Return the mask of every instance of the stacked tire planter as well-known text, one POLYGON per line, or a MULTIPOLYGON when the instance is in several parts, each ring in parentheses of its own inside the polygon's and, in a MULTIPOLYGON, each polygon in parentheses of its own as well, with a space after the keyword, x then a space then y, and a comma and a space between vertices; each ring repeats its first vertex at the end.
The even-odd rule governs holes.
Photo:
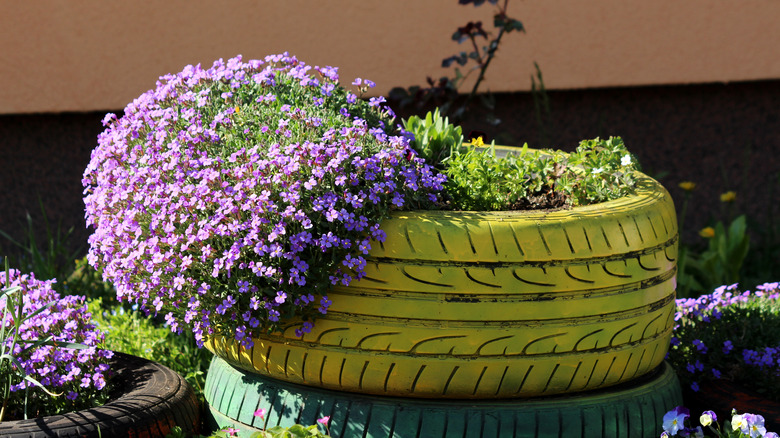
POLYGON ((669 193, 655 181, 642 174, 636 194, 613 201, 557 211, 467 212, 437 211, 400 212, 381 223, 388 239, 371 250, 365 278, 329 292, 332 305, 327 315, 317 320, 313 331, 300 339, 294 335, 295 320, 282 332, 260 337, 248 351, 229 339, 212 337, 207 345, 216 355, 205 388, 214 424, 252 430, 276 425, 311 424, 320 416, 331 415, 330 434, 345 437, 472 436, 470 430, 502 430, 500 436, 659 436, 658 424, 663 413, 681 403, 679 383, 663 362, 673 329, 677 243, 676 217, 669 193), (261 406, 269 412, 263 419, 250 415, 261 406))

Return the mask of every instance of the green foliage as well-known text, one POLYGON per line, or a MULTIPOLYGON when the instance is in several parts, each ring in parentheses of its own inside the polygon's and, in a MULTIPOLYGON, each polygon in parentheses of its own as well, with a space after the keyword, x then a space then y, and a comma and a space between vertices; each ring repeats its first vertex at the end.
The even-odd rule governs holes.
POLYGON ((100 299, 104 308, 117 305, 116 292, 112 285, 102 280, 102 271, 97 270, 89 265, 86 256, 74 261, 74 269, 65 278, 63 286, 66 292, 85 296, 89 299, 100 299))
POLYGON ((629 153, 620 137, 611 137, 607 140, 595 139, 582 141, 574 152, 569 155, 569 167, 575 170, 579 170, 576 183, 566 187, 567 195, 574 199, 571 205, 586 205, 616 199, 632 193, 636 184, 634 171, 640 170, 636 159, 629 153))
POLYGON ((463 142, 462 128, 449 123, 448 117, 443 117, 438 108, 433 112, 428 112, 424 119, 414 115, 403 121, 404 129, 410 132, 414 137, 410 142, 410 146, 423 158, 430 164, 440 169, 443 161, 450 156, 453 150, 459 150, 463 142))
POLYGON ((297 424, 287 428, 278 426, 262 431, 256 433, 252 435, 252 438, 323 438, 330 436, 324 433, 319 430, 317 425, 305 426, 297 424))
MULTIPOLYGON (((253 438, 329 438, 329 435, 320 431, 317 425, 305 426, 297 424, 289 427, 276 426, 262 431, 256 432, 250 436, 253 438)), ((227 438, 237 436, 237 430, 230 428, 226 428, 207 436, 198 436, 198 438, 227 438)), ((188 437, 179 426, 175 426, 165 438, 186 438, 188 437)))
POLYGON ((94 322, 105 335, 104 348, 146 358, 166 366, 183 376, 193 387, 198 397, 202 400, 205 377, 212 355, 208 350, 197 347, 192 332, 176 334, 150 316, 146 316, 139 310, 127 309, 118 303, 105 308, 102 298, 95 298, 88 303, 89 309, 92 313, 94 322))
MULTIPOLYGON (((83 250, 71 250, 69 245, 73 230, 72 227, 64 232, 59 224, 54 229, 48 219, 43 203, 39 200, 43 224, 35 224, 30 214, 26 213, 26 220, 27 230, 23 240, 16 239, 5 231, 0 230, 0 235, 14 247, 19 254, 11 262, 11 266, 22 272, 33 272, 37 278, 54 279, 66 278, 71 269, 70 264, 83 250), (45 242, 39 242, 37 238, 37 231, 42 229, 45 233, 45 242)), ((63 293, 63 285, 54 284, 55 289, 63 293)), ((11 250, 5 253, 10 254, 11 250)))
POLYGON ((531 151, 526 145, 517 153, 511 153, 504 157, 497 157, 494 147, 482 148, 472 146, 462 150, 456 150, 445 162, 448 180, 445 187, 452 200, 453 208, 461 210, 490 211, 557 208, 597 203, 619 198, 633 192, 636 182, 634 174, 636 163, 618 136, 605 140, 596 139, 583 141, 572 154, 547 149, 531 151))
POLYGON ((706 229, 714 234, 709 239, 707 249, 699 254, 686 247, 681 248, 678 269, 678 293, 680 297, 686 297, 709 290, 714 290, 718 285, 739 283, 741 278, 741 271, 750 246, 750 237, 747 232, 746 215, 741 215, 735 219, 726 227, 723 222, 718 222, 714 228, 706 229))

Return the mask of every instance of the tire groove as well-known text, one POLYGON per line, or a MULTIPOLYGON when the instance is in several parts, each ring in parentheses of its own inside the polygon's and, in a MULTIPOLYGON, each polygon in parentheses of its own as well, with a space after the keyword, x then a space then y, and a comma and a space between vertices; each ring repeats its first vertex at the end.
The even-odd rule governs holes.
POLYGON ((499 255, 499 251, 498 250, 497 245, 494 234, 493 229, 491 222, 488 222, 488 228, 491 239, 491 240, 495 255, 499 255))
POLYGON ((415 392, 418 381, 427 365, 422 364, 416 375, 411 387, 410 392, 413 393, 415 392))
POLYGON ((412 253, 412 254, 416 254, 416 249, 415 249, 411 238, 409 234, 408 226, 404 226, 404 234, 408 245, 412 253))
POLYGON ((302 358, 301 372, 302 384, 306 384, 307 380, 306 375, 306 365, 308 357, 308 352, 304 352, 303 359, 302 358))
POLYGON ((593 376, 595 373, 599 360, 600 359, 595 359, 593 367, 583 388, 588 388, 591 380, 593 376))
POLYGON ((620 220, 616 220, 619 229, 624 239, 624 240, 626 247, 631 247, 630 243, 629 242, 628 237, 620 220))
POLYGON ((570 250, 571 254, 575 254, 575 251, 572 242, 568 233, 566 229, 566 227, 562 227, 568 246, 570 250))
POLYGON ((577 281, 589 284, 594 284, 595 282, 596 281, 584 279, 576 277, 570 272, 570 267, 566 267, 564 270, 567 276, 576 281, 577 281))
POLYGON ((291 350, 288 349, 285 354, 284 365, 284 371, 285 377, 289 377, 289 370, 288 363, 291 350))
POLYGON ((621 274, 614 273, 609 271, 606 266, 606 263, 602 263, 601 265, 605 273, 611 276, 612 276, 620 278, 631 278, 631 275, 621 274))
MULTIPOLYGON (((614 333, 614 334, 610 340, 609 345, 609 347, 613 347, 615 346, 613 343, 616 337, 617 337, 622 333, 627 330, 628 330, 632 327, 634 327, 637 323, 635 322, 626 326, 614 333)), ((628 341, 631 342, 631 336, 628 341)))
POLYGON ((639 359, 637 362, 637 366, 634 372, 631 377, 631 379, 635 378, 639 371, 643 363, 643 359, 647 351, 646 347, 642 349, 642 354, 641 354, 639 359))
POLYGON ((323 355, 322 361, 320 365, 319 376, 319 380, 320 386, 324 386, 323 377, 324 369, 327 358, 327 355, 323 355))
POLYGON ((600 384, 595 387, 599 387, 603 385, 606 381, 611 372, 611 370, 616 360, 616 356, 613 356, 609 366, 600 384))
POLYGON ((471 275, 468 269, 464 269, 465 274, 468 279, 473 282, 482 285, 493 288, 501 289, 504 286, 489 283, 477 280, 471 275))
MULTIPOLYGON (((654 317, 648 322, 643 330, 641 339, 646 339, 646 335, 648 328, 652 325, 664 315, 660 312, 658 315, 654 317)), ((655 335, 659 334, 658 333, 658 330, 657 329, 655 335)))
POLYGON ((440 245, 444 254, 449 254, 449 252, 444 243, 443 240, 442 236, 439 230, 437 228, 436 232, 438 239, 440 245))
POLYGON ((522 278, 518 275, 516 270, 513 270, 513 276, 518 280, 524 283, 535 286, 550 287, 555 287, 555 284, 547 283, 536 282, 528 280, 522 278))
POLYGON ((566 392, 570 391, 570 389, 573 383, 577 376, 579 370, 582 364, 582 361, 579 361, 569 382, 565 390, 566 392))
POLYGON ((636 228, 637 234, 640 240, 640 244, 644 245, 645 242, 639 225, 638 223, 635 215, 632 215, 631 218, 633 221, 636 228))
POLYGON ((540 238, 546 251, 548 256, 552 256, 553 255, 551 250, 543 233, 541 225, 537 222, 537 230, 540 238))
MULTIPOLYGON (((572 349, 572 351, 589 351, 587 350, 578 350, 577 348, 580 343, 581 342, 585 339, 590 336, 601 332, 605 329, 601 328, 600 328, 588 334, 587 334, 579 339, 574 345, 572 349)), ((597 348, 598 340, 597 340, 595 344, 595 348, 597 348)))
POLYGON ((524 386, 524 385, 534 366, 535 365, 530 365, 525 374, 518 388, 515 392, 515 394, 519 394, 524 386))
POLYGON ((646 216, 650 225, 652 231, 655 239, 658 239, 659 237, 654 225, 651 217, 649 213, 647 213, 646 216))
POLYGON ((554 367, 550 374, 543 390, 542 389, 542 393, 547 392, 547 390, 552 380, 560 365, 559 363, 554 366, 554 367))
POLYGON ((612 246, 608 238, 607 237, 606 232, 603 227, 604 226, 600 226, 601 233, 609 250, 612 250, 612 246))
POLYGON ((359 379, 358 385, 359 389, 363 390, 363 381, 365 374, 367 367, 368 369, 369 362, 370 361, 366 360, 362 368, 359 379))
POLYGON ((472 253, 476 255, 477 253, 472 238, 471 233, 467 225, 463 225, 466 232, 468 239, 468 240, 472 253))
POLYGON ((387 392, 388 383, 392 372, 396 364, 395 362, 394 362, 390 364, 389 368, 384 380, 384 391, 387 392))
POLYGON ((632 351, 629 355, 629 356, 623 369, 623 370, 618 378, 618 381, 621 381, 630 364, 631 364, 631 360, 633 356, 633 352, 632 351))
MULTIPOLYGON (((317 339, 316 337, 315 343, 322 343, 322 338, 327 334, 340 331, 348 331, 349 329, 350 328, 342 327, 344 328, 340 327, 339 328, 335 328, 324 330, 318 334, 317 339)), ((270 353, 270 345, 269 347, 269 355, 270 353)), ((271 356, 266 356, 269 357, 271 356)))
POLYGON ((416 282, 423 284, 442 287, 453 288, 454 286, 453 285, 434 282, 420 279, 414 277, 406 271, 405 267, 402 267, 401 270, 402 274, 406 277, 416 282))
POLYGON ((554 334, 543 336, 539 338, 533 340, 526 344, 526 346, 522 349, 521 354, 522 355, 528 355, 527 350, 531 345, 544 340, 550 339, 561 336, 564 336, 568 333, 554 333, 554 334))
POLYGON ((591 253, 593 250, 590 240, 589 236, 588 235, 587 230, 583 225, 582 229, 588 248, 588 249, 591 253))
POLYGON ((472 395, 476 395, 477 392, 479 388, 480 383, 488 368, 487 366, 484 366, 475 384, 474 389, 472 393, 472 395))
POLYGON ((372 338, 380 336, 390 336, 401 335, 401 332, 379 332, 381 333, 376 333, 367 335, 360 339, 357 343, 355 347, 356 348, 362 348, 362 343, 370 338, 372 338))
POLYGON ((476 350, 476 354, 479 355, 482 349, 487 345, 491 343, 506 339, 512 338, 515 336, 513 335, 508 335, 506 336, 499 337, 497 338, 491 339, 482 343, 476 350))
POLYGON ((339 372, 338 383, 340 387, 343 387, 344 386, 342 382, 343 373, 346 361, 346 358, 342 358, 342 360, 339 372))
POLYGON ((500 392, 503 385, 504 380, 509 369, 509 366, 505 366, 505 368, 500 379, 495 392, 494 395, 498 395, 500 392))
POLYGON ((640 267, 641 268, 646 271, 652 272, 653 271, 657 271, 661 269, 660 267, 652 267, 652 268, 644 266, 644 265, 642 262, 641 257, 637 257, 637 260, 640 267))
POLYGON ((509 228, 513 237, 513 239, 518 250, 521 256, 525 257, 525 254, 520 244, 518 239, 517 234, 514 228, 511 224, 509 224, 509 228))
POLYGON ((441 395, 446 395, 450 384, 459 368, 461 367, 455 365, 447 380, 442 391, 441 395))

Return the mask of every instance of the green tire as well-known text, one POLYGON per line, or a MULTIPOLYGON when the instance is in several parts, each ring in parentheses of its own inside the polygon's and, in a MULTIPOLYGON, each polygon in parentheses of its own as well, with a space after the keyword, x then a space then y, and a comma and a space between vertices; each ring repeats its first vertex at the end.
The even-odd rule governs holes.
POLYGON ((288 427, 294 424, 311 425, 324 416, 330 416, 329 431, 334 438, 396 438, 419 437, 431 438, 457 436, 469 437, 488 436, 497 437, 636 438, 660 436, 663 413, 683 403, 678 380, 670 366, 665 363, 638 379, 603 390, 530 399, 496 400, 427 400, 372 396, 332 391, 284 382, 235 368, 216 356, 207 375, 205 394, 209 407, 206 414, 212 430, 228 427, 237 428, 243 438, 259 430, 276 426, 288 427), (255 411, 262 408, 267 412, 263 418, 254 416, 255 411))
POLYGON ((388 238, 370 251, 365 278, 346 287, 336 287, 328 293, 333 303, 327 315, 317 318, 313 331, 300 338, 293 333, 300 322, 292 321, 284 331, 258 337, 250 350, 220 337, 209 338, 208 348, 240 368, 290 382, 343 391, 405 397, 475 399, 543 396, 596 389, 629 381, 659 366, 666 354, 673 327, 677 246, 676 215, 669 193, 649 177, 642 177, 636 194, 609 202, 559 211, 467 212, 435 211, 398 212, 381 224, 388 238))

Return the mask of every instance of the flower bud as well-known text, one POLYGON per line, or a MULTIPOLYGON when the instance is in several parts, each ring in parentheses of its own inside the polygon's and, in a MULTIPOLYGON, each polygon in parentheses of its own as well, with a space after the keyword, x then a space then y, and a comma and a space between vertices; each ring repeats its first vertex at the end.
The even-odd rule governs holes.
POLYGON ((708 426, 714 422, 717 421, 717 417, 715 413, 712 411, 704 411, 700 417, 700 423, 704 426, 708 426))

